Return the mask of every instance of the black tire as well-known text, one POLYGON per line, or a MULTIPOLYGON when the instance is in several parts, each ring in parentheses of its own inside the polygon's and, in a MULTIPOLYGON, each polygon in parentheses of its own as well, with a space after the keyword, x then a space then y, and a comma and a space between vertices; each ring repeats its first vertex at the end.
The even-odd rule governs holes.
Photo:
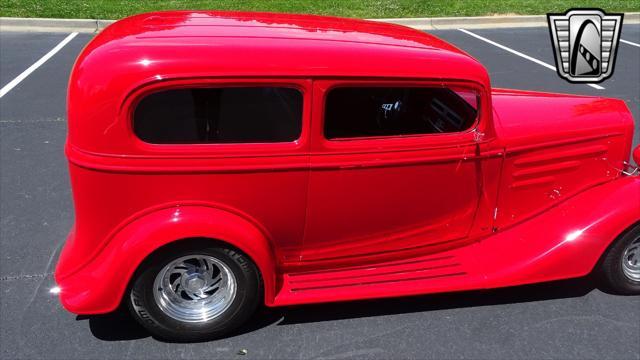
POLYGON ((626 275, 623 266, 623 257, 625 252, 632 243, 637 244, 640 234, 640 223, 633 226, 617 239, 611 247, 607 251, 604 256, 599 269, 600 277, 606 290, 608 290, 613 293, 627 295, 636 295, 640 294, 640 280, 636 280, 626 275))
POLYGON ((132 281, 127 299, 129 309, 133 315, 154 337, 168 341, 185 342, 204 341, 222 337, 236 329, 249 319, 256 309, 262 299, 262 284, 261 277, 254 263, 246 255, 235 249, 209 241, 187 242, 161 250, 154 254, 142 264, 132 281), (189 255, 204 255, 213 257, 222 262, 230 269, 234 276, 237 284, 235 296, 228 308, 217 316, 207 321, 195 322, 180 321, 170 316, 161 309, 154 297, 154 282, 157 275, 165 266, 174 260, 189 255))

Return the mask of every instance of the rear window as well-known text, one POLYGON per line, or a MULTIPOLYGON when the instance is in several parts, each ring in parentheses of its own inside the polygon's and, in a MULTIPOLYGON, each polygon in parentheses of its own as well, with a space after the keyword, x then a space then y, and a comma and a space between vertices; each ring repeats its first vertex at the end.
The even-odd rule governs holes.
POLYGON ((168 90, 150 94, 141 100, 134 111, 133 124, 135 134, 143 141, 158 144, 190 144, 288 142, 298 139, 301 132, 303 95, 299 90, 285 87, 223 87, 221 88, 192 88, 168 90))
POLYGON ((474 124, 477 115, 478 95, 471 90, 455 90, 446 88, 394 87, 341 87, 332 90, 327 94, 324 124, 325 137, 329 139, 367 137, 377 137, 407 135, 451 133, 468 130, 474 124))

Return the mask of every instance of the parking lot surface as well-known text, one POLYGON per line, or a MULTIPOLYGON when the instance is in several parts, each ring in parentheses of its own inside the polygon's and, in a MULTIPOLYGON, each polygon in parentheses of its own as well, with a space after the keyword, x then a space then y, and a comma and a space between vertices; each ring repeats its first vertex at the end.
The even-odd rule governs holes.
MULTIPOLYGON (((49 292, 54 285, 52 274, 60 250, 73 221, 73 207, 63 148, 66 133, 65 100, 68 76, 75 57, 93 35, 80 33, 0 99, 0 358, 57 359, 195 358, 206 359, 226 358, 321 359, 375 358, 421 359, 436 358, 501 359, 525 358, 590 359, 640 359, 640 297, 609 295, 597 289, 586 279, 506 289, 263 310, 245 327, 229 338, 196 344, 178 344, 161 342, 150 337, 123 312, 95 317, 78 317, 63 310, 56 297, 49 292)), ((624 98, 638 122, 640 112, 640 25, 623 25, 622 38, 632 43, 620 43, 614 76, 600 85, 603 89, 566 83, 551 69, 481 39, 488 40, 548 64, 554 64, 547 28, 471 30, 474 35, 456 30, 431 31, 480 60, 489 69, 493 86, 624 98)), ((69 35, 65 33, 34 33, 4 32, 0 35, 0 88, 5 86, 69 35)), ((640 141, 640 130, 636 126, 635 145, 640 141)))

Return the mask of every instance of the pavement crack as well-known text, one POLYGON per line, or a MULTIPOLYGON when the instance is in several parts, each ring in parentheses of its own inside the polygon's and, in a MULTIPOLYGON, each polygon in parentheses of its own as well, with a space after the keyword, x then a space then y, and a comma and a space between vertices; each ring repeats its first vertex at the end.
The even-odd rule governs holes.
POLYGON ((16 280, 35 279, 41 279, 45 278, 50 275, 53 275, 52 271, 47 273, 39 274, 30 274, 14 275, 4 276, 0 277, 0 281, 12 281, 16 280))
POLYGON ((619 326, 630 327, 635 327, 636 323, 629 323, 622 321, 612 319, 599 315, 582 315, 578 316, 567 316, 557 317, 536 323, 533 327, 539 327, 551 323, 559 321, 569 321, 573 320, 574 321, 587 320, 608 322, 615 325, 619 326))
POLYGON ((2 124, 7 124, 26 123, 32 123, 53 122, 66 122, 66 120, 67 119, 58 117, 56 118, 40 119, 24 120, 4 119, 0 120, 1 125, 2 124))

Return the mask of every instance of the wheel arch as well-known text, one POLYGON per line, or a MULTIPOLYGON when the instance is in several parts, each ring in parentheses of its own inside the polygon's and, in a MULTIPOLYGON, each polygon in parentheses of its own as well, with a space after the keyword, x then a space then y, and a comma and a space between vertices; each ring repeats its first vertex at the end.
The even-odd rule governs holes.
POLYGON ((481 244, 482 259, 485 273, 485 287, 493 288, 580 277, 591 273, 607 250, 620 236, 640 221, 640 177, 622 177, 613 181, 591 188, 561 203, 543 214, 487 238, 481 244))
POLYGON ((595 264, 592 269, 592 272, 597 270, 601 265, 607 255, 620 239, 622 239, 624 236, 640 227, 640 220, 632 223, 621 231, 608 245, 604 250, 595 264))
POLYGON ((62 279, 57 279, 61 290, 60 296, 63 306, 72 312, 80 314, 90 314, 105 313, 115 310, 121 302, 135 273, 144 262, 160 249, 193 239, 203 239, 226 244, 239 250, 248 256, 257 267, 264 285, 264 301, 268 305, 273 302, 276 284, 275 277, 276 268, 273 248, 268 236, 260 226, 249 218, 229 210, 198 204, 200 205, 177 205, 163 208, 146 214, 129 223, 116 234, 92 261, 83 268, 71 275, 62 279))

